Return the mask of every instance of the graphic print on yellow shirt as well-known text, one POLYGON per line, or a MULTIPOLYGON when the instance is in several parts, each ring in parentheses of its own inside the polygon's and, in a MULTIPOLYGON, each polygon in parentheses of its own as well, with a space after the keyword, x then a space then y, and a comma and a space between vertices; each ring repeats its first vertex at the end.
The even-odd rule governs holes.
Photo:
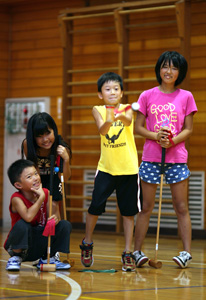
MULTIPOLYGON (((108 141, 108 144, 115 144, 117 143, 121 133, 123 131, 124 127, 123 123, 119 121, 115 122, 110 126, 117 128, 118 129, 118 133, 114 134, 110 136, 108 135, 110 134, 106 134, 105 136, 108 141)), ((109 132, 111 131, 113 130, 109 130, 109 132)))
MULTIPOLYGON (((138 160, 136 147, 134 139, 133 131, 134 121, 131 122, 130 126, 125 126, 122 122, 118 120, 118 121, 112 123, 110 128, 108 132, 105 136, 100 135, 101 139, 101 155, 99 160, 97 169, 108 173, 112 175, 130 175, 138 173, 138 160)), ((95 107, 101 115, 104 121, 106 120, 106 106, 95 106, 95 107)), ((123 108, 128 105, 121 105, 121 108, 123 108)))

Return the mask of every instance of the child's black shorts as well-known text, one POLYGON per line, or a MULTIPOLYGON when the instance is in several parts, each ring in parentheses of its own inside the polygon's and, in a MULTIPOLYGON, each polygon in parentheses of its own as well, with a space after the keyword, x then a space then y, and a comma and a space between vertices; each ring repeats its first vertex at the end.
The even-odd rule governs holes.
POLYGON ((114 176, 110 174, 98 170, 95 178, 94 187, 91 204, 88 210, 89 213, 93 215, 101 215, 105 210, 106 202, 108 197, 112 194, 114 190, 116 190, 117 202, 122 216, 133 216, 137 214, 139 210, 141 210, 140 206, 141 194, 139 182, 138 178, 138 174, 130 175, 122 175, 114 176))

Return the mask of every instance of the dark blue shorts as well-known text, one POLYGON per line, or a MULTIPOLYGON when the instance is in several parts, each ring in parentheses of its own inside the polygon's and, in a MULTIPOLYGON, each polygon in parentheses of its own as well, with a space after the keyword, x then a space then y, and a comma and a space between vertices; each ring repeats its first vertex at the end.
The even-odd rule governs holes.
MULTIPOLYGON (((165 163, 164 165, 164 169, 165 179, 167 184, 171 184, 176 183, 182 181, 186 179, 190 176, 190 172, 186 163, 165 163)), ((142 161, 141 165, 140 166, 139 173, 141 180, 142 180, 149 183, 158 184, 160 183, 160 179, 161 163, 150 162, 142 161)))
POLYGON ((122 175, 114 176, 110 174, 101 171, 97 171, 96 177, 95 178, 94 187, 91 204, 88 210, 89 213, 93 215, 101 215, 105 210, 106 202, 109 196, 116 190, 116 195, 119 209, 122 216, 132 216, 136 215, 141 208, 141 194, 140 185, 138 185, 138 174, 132 175, 122 175))

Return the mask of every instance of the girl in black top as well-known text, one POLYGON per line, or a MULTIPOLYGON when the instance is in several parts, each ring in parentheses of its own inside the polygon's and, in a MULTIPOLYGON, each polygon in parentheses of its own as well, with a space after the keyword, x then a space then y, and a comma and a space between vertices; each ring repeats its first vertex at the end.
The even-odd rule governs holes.
MULTIPOLYGON (((25 155, 28 160, 33 161, 39 171, 41 177, 42 185, 45 188, 50 189, 49 185, 50 183, 49 179, 50 173, 50 155, 54 155, 57 159, 55 164, 58 165, 60 157, 63 159, 63 173, 65 182, 70 178, 71 174, 70 164, 71 154, 71 149, 58 133, 58 130, 55 122, 49 114, 45 112, 41 112, 35 114, 29 119, 27 127, 26 136, 22 143, 22 159, 25 155)), ((53 200, 58 201, 62 200, 60 173, 55 171, 54 175, 53 192, 53 200)))

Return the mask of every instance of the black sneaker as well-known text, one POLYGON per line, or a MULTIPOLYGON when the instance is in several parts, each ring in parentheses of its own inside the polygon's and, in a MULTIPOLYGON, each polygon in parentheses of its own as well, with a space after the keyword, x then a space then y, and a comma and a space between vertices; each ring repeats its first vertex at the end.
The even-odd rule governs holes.
POLYGON ((93 265, 94 259, 92 254, 93 248, 93 243, 91 244, 83 243, 83 240, 81 246, 80 244, 81 254, 81 262, 84 267, 89 267, 93 265))
POLYGON ((173 261, 174 261, 182 268, 187 268, 189 264, 190 264, 192 260, 192 256, 186 251, 184 251, 180 252, 180 255, 178 256, 173 257, 173 261))
POLYGON ((122 253, 122 264, 123 262, 122 270, 127 272, 128 271, 135 271, 135 258, 131 252, 126 252, 126 251, 122 253))

